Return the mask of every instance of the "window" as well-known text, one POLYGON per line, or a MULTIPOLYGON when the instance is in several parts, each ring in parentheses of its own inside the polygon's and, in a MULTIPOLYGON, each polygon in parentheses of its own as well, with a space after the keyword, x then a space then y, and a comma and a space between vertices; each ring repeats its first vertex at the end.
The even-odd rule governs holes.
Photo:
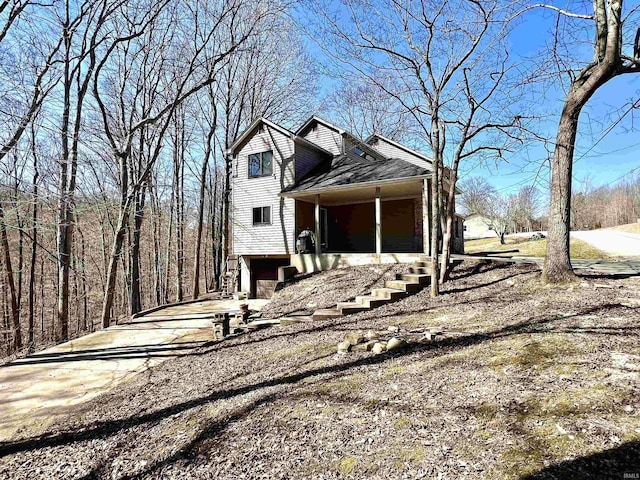
POLYGON ((264 152, 248 155, 248 163, 249 177, 251 178, 272 175, 272 151, 264 152))
POLYGON ((271 207, 257 207, 253 209, 253 225, 271 225, 271 207))

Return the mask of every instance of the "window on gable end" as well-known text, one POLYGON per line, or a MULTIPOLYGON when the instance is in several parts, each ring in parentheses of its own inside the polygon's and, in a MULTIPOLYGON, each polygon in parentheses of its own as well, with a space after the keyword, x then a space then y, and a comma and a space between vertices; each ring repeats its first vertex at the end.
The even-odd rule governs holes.
POLYGON ((260 152, 262 153, 250 154, 248 157, 248 167, 249 177, 252 178, 271 175, 273 171, 272 164, 272 151, 260 152))

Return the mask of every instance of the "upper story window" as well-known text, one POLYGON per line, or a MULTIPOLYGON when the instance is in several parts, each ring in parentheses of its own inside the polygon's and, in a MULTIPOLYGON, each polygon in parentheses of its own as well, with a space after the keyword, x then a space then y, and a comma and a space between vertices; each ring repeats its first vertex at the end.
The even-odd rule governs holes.
POLYGON ((248 165, 249 177, 252 178, 256 177, 267 176, 272 174, 272 151, 260 152, 262 153, 250 154, 248 157, 248 165))

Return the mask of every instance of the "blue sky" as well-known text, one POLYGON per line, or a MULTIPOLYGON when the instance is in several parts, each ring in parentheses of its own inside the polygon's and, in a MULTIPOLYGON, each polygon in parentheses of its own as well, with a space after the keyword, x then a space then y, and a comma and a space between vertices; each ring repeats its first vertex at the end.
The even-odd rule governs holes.
MULTIPOLYGON (((584 110, 580 118, 580 128, 577 141, 574 169, 574 188, 579 188, 583 180, 588 178, 591 186, 595 187, 614 183, 622 177, 631 173, 640 174, 640 156, 637 152, 640 148, 640 112, 629 107, 640 98, 640 74, 616 77, 597 92, 584 110)), ((508 156, 506 162, 471 168, 468 164, 460 169, 463 176, 481 176, 486 178, 501 192, 510 193, 535 182, 544 195, 548 187, 549 171, 544 160, 548 155, 543 145, 534 143, 508 156)), ((526 13, 510 38, 510 54, 530 58, 536 56, 552 38, 550 32, 556 24, 557 15, 549 10, 536 9, 526 13)), ((557 85, 540 98, 540 107, 549 114, 540 122, 538 130, 553 143, 555 137, 557 124, 564 100, 564 93, 561 85, 557 85)), ((557 4, 562 8, 590 8, 591 3, 565 1, 557 4)), ((575 47, 582 61, 592 58, 592 47, 587 44, 583 47, 575 47)), ((323 58, 321 49, 310 43, 310 51, 322 64, 323 58)), ((332 79, 322 79, 321 88, 324 93, 332 89, 332 79)), ((589 21, 576 21, 578 26, 583 22, 585 27, 592 25, 589 21)), ((331 8, 341 8, 338 3, 331 1, 331 8)), ((632 39, 625 38, 628 51, 632 39)), ((590 39, 591 32, 585 29, 584 35, 590 39)), ((564 86, 568 86, 568 77, 564 78, 564 86)))

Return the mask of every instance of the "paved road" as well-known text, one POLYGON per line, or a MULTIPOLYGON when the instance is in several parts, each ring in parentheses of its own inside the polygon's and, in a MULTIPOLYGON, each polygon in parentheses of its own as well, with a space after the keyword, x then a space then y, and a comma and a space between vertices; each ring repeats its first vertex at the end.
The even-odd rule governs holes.
POLYGON ((601 230, 583 231, 572 231, 570 235, 590 244, 612 256, 633 259, 640 259, 640 234, 637 234, 612 230, 599 229, 601 230))
MULTIPOLYGON (((0 419, 0 442, 10 441, 18 432, 21 436, 39 433, 59 415, 146 370, 170 358, 187 354, 212 338, 212 314, 216 311, 237 307, 241 302, 229 300, 210 300, 201 302, 169 307, 137 318, 130 323, 111 327, 56 346, 0 367, 0 404, 2 408, 0 419)), ((266 300, 248 300, 250 308, 258 310, 265 304, 266 300)))

